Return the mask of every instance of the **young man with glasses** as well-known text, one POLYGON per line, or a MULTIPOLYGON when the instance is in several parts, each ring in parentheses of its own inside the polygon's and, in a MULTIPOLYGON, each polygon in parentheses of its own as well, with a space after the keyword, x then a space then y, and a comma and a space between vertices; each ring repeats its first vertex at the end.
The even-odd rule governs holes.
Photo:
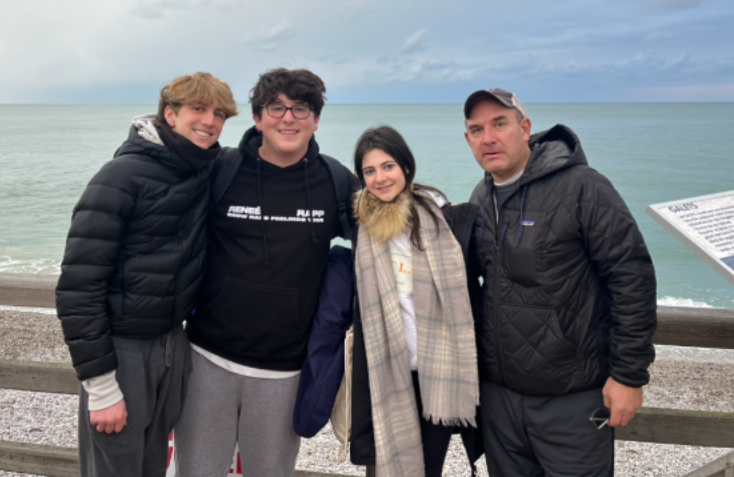
MULTIPOLYGON (((243 475, 292 477, 301 439, 293 431, 294 406, 308 338, 332 237, 346 234, 340 220, 340 211, 332 173, 314 138, 324 103, 325 86, 319 77, 307 70, 280 69, 264 72, 250 94, 255 126, 245 132, 238 149, 242 161, 231 177, 231 184, 211 210, 209 258, 199 306, 186 327, 193 346, 193 368, 186 407, 175 433, 178 477, 224 475, 228 472, 235 443, 239 443, 243 475)), ((351 188, 359 187, 357 180, 343 165, 330 163, 349 179, 343 183, 351 188)))

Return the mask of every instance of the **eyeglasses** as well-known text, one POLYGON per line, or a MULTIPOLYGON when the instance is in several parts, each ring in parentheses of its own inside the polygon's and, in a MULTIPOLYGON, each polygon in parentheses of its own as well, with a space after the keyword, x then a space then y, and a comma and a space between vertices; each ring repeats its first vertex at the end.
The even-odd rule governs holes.
POLYGON ((598 430, 600 430, 609 423, 611 416, 609 409, 605 408, 596 408, 592 414, 589 419, 596 428, 598 430))
POLYGON ((265 105, 264 107, 270 117, 279 119, 284 117, 289 109, 295 119, 305 119, 310 116, 312 109, 307 105, 298 104, 291 107, 286 107, 284 104, 273 104, 265 105))

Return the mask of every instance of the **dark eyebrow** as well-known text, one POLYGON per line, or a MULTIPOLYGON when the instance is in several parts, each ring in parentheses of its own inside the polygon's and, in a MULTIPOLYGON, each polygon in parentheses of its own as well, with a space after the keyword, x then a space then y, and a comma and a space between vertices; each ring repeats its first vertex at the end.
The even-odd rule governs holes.
MULTIPOLYGON (((297 100, 293 101, 293 106, 309 106, 309 103, 302 100, 297 100)), ((280 99, 276 99, 272 101, 268 104, 278 104, 285 105, 285 102, 280 99)))
POLYGON ((506 120, 509 118, 505 115, 501 115, 494 118, 493 117, 493 121, 506 120))

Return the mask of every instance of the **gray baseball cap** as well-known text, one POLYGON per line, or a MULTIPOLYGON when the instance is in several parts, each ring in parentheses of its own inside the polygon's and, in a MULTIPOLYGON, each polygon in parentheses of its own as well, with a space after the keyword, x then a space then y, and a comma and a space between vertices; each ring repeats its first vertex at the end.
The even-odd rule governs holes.
POLYGON ((507 108, 514 109, 520 112, 523 118, 528 117, 527 111, 515 94, 499 88, 493 88, 485 90, 479 90, 471 94, 467 99, 464 105, 465 120, 470 117, 473 107, 480 101, 486 99, 495 100, 507 108))

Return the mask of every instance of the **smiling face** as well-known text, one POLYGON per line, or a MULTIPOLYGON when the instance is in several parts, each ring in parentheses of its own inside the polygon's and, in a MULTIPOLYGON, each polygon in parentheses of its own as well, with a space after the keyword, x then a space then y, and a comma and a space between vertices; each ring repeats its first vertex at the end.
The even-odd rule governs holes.
MULTIPOLYGON (((306 119, 296 119, 291 110, 287 110, 282 118, 271 117, 263 104, 259 114, 253 115, 257 130, 263 133, 263 141, 259 152, 261 157, 269 162, 282 167, 286 167, 300 161, 306 154, 309 142, 318 127, 320 118, 312 111, 306 119)), ((281 93, 276 100, 269 104, 273 105, 277 104, 290 108, 296 105, 308 105, 301 101, 292 100, 281 93)))
POLYGON ((471 115, 466 121, 466 128, 465 137, 479 165, 487 172, 491 174, 495 182, 504 182, 519 172, 525 169, 529 160, 531 153, 528 142, 530 136, 531 124, 529 118, 519 119, 516 110, 507 108, 494 101, 486 100, 480 102, 473 107, 471 115))
POLYGON ((177 113, 172 106, 167 106, 165 110, 165 115, 166 121, 173 131, 188 139, 193 143, 203 149, 208 149, 216 143, 220 135, 227 116, 218 100, 207 105, 200 103, 182 104, 177 113))
POLYGON ((365 154, 362 160, 362 174, 366 187, 370 193, 379 199, 384 202, 389 202, 395 199, 406 187, 406 179, 403 171, 393 157, 380 149, 372 149, 365 154))

